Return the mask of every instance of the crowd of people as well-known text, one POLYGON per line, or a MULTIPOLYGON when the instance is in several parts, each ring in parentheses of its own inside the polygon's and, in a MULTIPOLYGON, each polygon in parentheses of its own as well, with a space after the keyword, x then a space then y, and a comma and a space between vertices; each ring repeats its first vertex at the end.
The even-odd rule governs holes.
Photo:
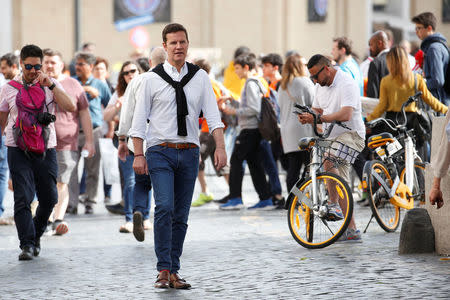
MULTIPOLYGON (((372 120, 384 114, 395 122, 403 102, 417 91, 421 91, 424 102, 438 114, 447 114, 450 96, 444 88, 446 70, 450 59, 445 38, 436 31, 436 19, 432 13, 423 13, 411 19, 422 42, 418 53, 409 53, 406 42, 395 44, 386 31, 376 31, 368 41, 370 56, 359 64, 348 37, 340 37, 330 41, 330 55, 317 54, 308 59, 291 50, 283 57, 275 52, 257 57, 247 46, 236 48, 233 59, 223 72, 223 83, 212 78, 210 62, 201 57, 186 63, 189 42, 187 30, 180 24, 168 24, 163 31, 163 47, 155 47, 147 59, 130 60, 122 63, 116 85, 112 85, 108 73, 108 60, 95 55, 95 44, 87 43, 66 67, 61 53, 54 49, 42 49, 35 45, 23 46, 18 57, 10 52, 1 57, 0 125, 2 132, 2 147, 0 151, 0 218, 3 211, 2 203, 9 179, 14 193, 14 219, 22 251, 18 260, 31 260, 40 253, 40 239, 44 233, 62 235, 68 232, 69 226, 64 218, 66 213, 76 215, 81 204, 85 214, 94 214, 96 204, 102 197, 98 193, 100 182, 104 182, 104 203, 109 211, 125 215, 125 222, 118 228, 121 233, 133 233, 137 241, 145 241, 145 230, 151 229, 150 214, 151 195, 153 191, 155 206, 153 228, 158 271, 157 288, 190 288, 189 284, 178 275, 190 206, 197 207, 215 200, 220 210, 236 210, 244 207, 245 197, 242 192, 242 180, 247 165, 259 201, 247 209, 264 210, 285 208, 285 197, 298 180, 305 177, 310 158, 309 153, 298 149, 297 141, 302 137, 314 135, 311 124, 314 120, 310 114, 295 114, 295 104, 311 107, 324 130, 333 120, 343 122, 348 128, 335 127, 329 137, 358 150, 360 154, 354 164, 334 170, 349 182, 351 166, 360 178, 368 153, 365 141, 368 135, 362 114, 361 95, 379 99, 379 103, 366 119, 372 120), (100 142, 101 138, 112 139, 112 145, 117 148, 123 201, 111 204, 111 186, 100 178, 101 158, 100 142), (263 139, 258 127, 263 99, 270 99, 278 118, 281 138, 270 141, 263 139), (222 176, 229 187, 229 194, 216 201, 209 191, 205 171, 205 164, 210 158, 217 176, 222 176), (198 198, 192 201, 194 187, 197 177, 202 188, 198 198), (279 166, 286 170, 286 183, 280 182, 279 166), (83 175, 79 181, 78 164, 82 158, 84 163, 83 175)), ((448 168, 450 159, 448 141, 445 137, 441 144, 447 159, 434 162, 436 171, 430 201, 443 205, 439 182, 448 168)), ((342 241, 361 241, 361 235, 353 218, 346 233, 341 237, 342 241)), ((417 137, 417 145, 424 161, 428 160, 430 139, 417 137)), ((416 128, 415 103, 407 107, 408 128, 416 128)), ((330 214, 336 219, 344 217, 339 203, 329 203, 330 214)), ((365 198, 359 199, 364 206, 365 198)))

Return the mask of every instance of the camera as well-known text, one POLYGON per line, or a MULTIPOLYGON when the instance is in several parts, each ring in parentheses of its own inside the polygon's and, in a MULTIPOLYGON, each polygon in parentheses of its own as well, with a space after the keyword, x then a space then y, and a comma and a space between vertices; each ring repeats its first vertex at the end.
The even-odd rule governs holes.
POLYGON ((37 122, 45 126, 48 126, 50 123, 55 122, 56 118, 56 116, 50 113, 46 112, 40 112, 37 116, 37 122))

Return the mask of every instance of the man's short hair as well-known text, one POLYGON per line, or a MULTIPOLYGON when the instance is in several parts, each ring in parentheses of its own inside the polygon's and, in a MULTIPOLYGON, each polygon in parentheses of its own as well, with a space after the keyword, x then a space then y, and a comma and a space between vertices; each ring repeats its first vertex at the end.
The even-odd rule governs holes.
POLYGON ((187 31, 183 25, 176 23, 172 23, 167 25, 166 25, 162 32, 162 38, 164 43, 168 42, 167 41, 167 34, 182 31, 185 33, 187 41, 189 41, 187 31))
POLYGON ((96 62, 96 58, 93 54, 84 52, 80 52, 75 55, 75 59, 76 61, 80 59, 84 60, 87 63, 91 65, 94 65, 96 62))
POLYGON ((238 64, 243 67, 244 67, 247 65, 249 68, 249 70, 252 70, 256 68, 256 57, 253 53, 249 53, 247 54, 243 54, 234 59, 234 64, 238 64))
POLYGON ((346 55, 351 55, 352 53, 352 42, 349 38, 345 37, 339 37, 334 39, 333 38, 333 42, 336 42, 337 44, 338 49, 340 49, 344 48, 346 52, 346 55))
POLYGON ((263 56, 261 60, 263 65, 264 64, 268 63, 271 64, 273 66, 278 66, 280 70, 283 64, 283 60, 282 57, 278 54, 274 53, 270 53, 265 56, 263 56))
POLYGON ((137 59, 136 62, 143 71, 146 72, 150 69, 150 65, 148 59, 149 58, 141 57, 137 59))
POLYGON ((19 60, 18 56, 17 56, 12 53, 7 53, 0 58, 0 62, 2 61, 6 61, 6 64, 10 67, 11 67, 15 64, 18 68, 19 66, 19 60))
POLYGON ((96 59, 94 65, 95 66, 96 66, 101 63, 104 63, 107 71, 109 68, 109 64, 107 60, 105 58, 101 57, 96 57, 96 59))
POLYGON ((156 47, 151 51, 150 56, 150 58, 153 66, 155 66, 164 62, 167 58, 167 54, 163 47, 156 47))
POLYGON ((307 68, 310 69, 317 65, 331 67, 332 65, 330 58, 329 60, 326 56, 319 54, 315 54, 317 55, 312 56, 308 62, 307 64, 307 68))
POLYGON ((436 29, 437 20, 433 13, 429 12, 425 12, 413 17, 412 20, 413 23, 420 24, 424 26, 426 28, 429 26, 431 26, 433 31, 437 30, 436 29))
POLYGON ((32 44, 28 45, 27 45, 22 48, 20 54, 20 58, 23 62, 26 58, 31 57, 39 57, 41 60, 42 62, 43 57, 43 53, 41 49, 37 46, 32 44))
POLYGON ((241 46, 239 47, 235 50, 235 51, 233 56, 235 60, 238 56, 244 55, 242 54, 247 54, 251 52, 249 48, 246 46, 241 46))
POLYGON ((62 60, 63 60, 61 52, 60 52, 57 50, 52 49, 48 48, 44 49, 43 50, 43 55, 46 56, 58 56, 62 62, 62 60))
POLYGON ((200 58, 194 60, 194 64, 201 68, 202 69, 207 73, 209 74, 211 69, 211 65, 210 64, 206 59, 200 58))

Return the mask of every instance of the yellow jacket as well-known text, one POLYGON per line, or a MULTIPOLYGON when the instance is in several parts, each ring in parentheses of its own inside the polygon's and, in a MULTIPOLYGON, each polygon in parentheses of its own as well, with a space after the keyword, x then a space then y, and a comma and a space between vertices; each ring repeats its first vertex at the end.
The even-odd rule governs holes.
MULTIPOLYGON (((371 114, 367 116, 367 120, 370 121, 379 117, 385 112, 389 111, 396 112, 400 112, 402 104, 411 96, 415 94, 415 84, 413 76, 408 83, 401 86, 393 79, 391 74, 390 74, 382 78, 380 85, 380 92, 379 103, 371 114)), ((423 101, 429 105, 434 110, 445 114, 448 110, 447 106, 442 103, 430 93, 423 78, 420 74, 414 74, 417 79, 417 91, 421 91, 423 101)), ((405 111, 410 112, 416 112, 416 104, 413 103, 406 108, 405 111)))
POLYGON ((243 88, 245 83, 245 79, 241 79, 236 75, 234 67, 234 61, 231 61, 226 69, 225 68, 224 75, 224 81, 223 83, 225 87, 229 90, 231 95, 233 99, 238 100, 240 98, 241 92, 243 88))

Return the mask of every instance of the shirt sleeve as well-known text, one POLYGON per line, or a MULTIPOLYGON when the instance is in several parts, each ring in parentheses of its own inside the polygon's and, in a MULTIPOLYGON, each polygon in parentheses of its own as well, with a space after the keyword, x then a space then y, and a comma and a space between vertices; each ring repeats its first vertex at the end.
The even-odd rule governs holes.
POLYGON ((224 125, 221 121, 220 115, 215 95, 210 80, 205 73, 202 77, 203 84, 202 101, 201 100, 202 106, 202 110, 207 122, 210 133, 212 133, 215 129, 224 127, 224 125))
POLYGON ((128 135, 132 137, 136 137, 145 140, 146 136, 147 120, 149 118, 151 110, 152 95, 151 94, 151 78, 147 77, 143 79, 140 87, 137 91, 136 106, 134 112, 131 128, 129 131, 128 135))
POLYGON ((444 85, 445 79, 444 75, 443 54, 438 48, 434 46, 430 46, 426 54, 427 72, 426 76, 427 80, 427 87, 431 90, 435 90, 439 89, 444 85))
POLYGON ((117 103, 118 99, 118 95, 117 92, 113 92, 115 93, 111 96, 107 105, 107 107, 113 106, 117 103))
POLYGON ((441 135, 441 140, 438 149, 437 154, 434 158, 432 162, 432 167, 434 171, 434 177, 441 178, 448 174, 450 163, 450 143, 445 132, 445 128, 449 125, 450 119, 450 114, 447 113, 445 125, 443 131, 444 131, 441 135))
POLYGON ((138 78, 134 78, 128 85, 125 91, 123 98, 123 102, 120 115, 118 132, 116 133, 120 136, 126 136, 131 127, 134 113, 136 105, 136 92, 138 91, 139 85, 140 80, 138 78))
POLYGON ((83 88, 78 82, 74 80, 74 85, 76 85, 77 89, 77 93, 76 97, 77 103, 77 107, 78 111, 80 111, 88 108, 89 107, 89 103, 83 88))
POLYGON ((0 95, 0 111, 3 112, 9 112, 9 105, 7 97, 7 89, 10 87, 6 84, 1 88, 0 95))
POLYGON ((359 88, 355 80, 353 80, 347 82, 345 88, 341 89, 341 108, 344 107, 351 107, 355 109, 358 107, 358 101, 360 101, 360 97, 359 88))
POLYGON ((378 69, 375 60, 370 63, 368 72, 367 91, 367 96, 373 98, 378 98, 379 96, 380 81, 380 77, 378 69))
POLYGON ((111 97, 111 93, 107 85, 107 84, 102 82, 101 87, 100 95, 101 99, 101 104, 104 106, 102 107, 107 107, 109 101, 111 97))

